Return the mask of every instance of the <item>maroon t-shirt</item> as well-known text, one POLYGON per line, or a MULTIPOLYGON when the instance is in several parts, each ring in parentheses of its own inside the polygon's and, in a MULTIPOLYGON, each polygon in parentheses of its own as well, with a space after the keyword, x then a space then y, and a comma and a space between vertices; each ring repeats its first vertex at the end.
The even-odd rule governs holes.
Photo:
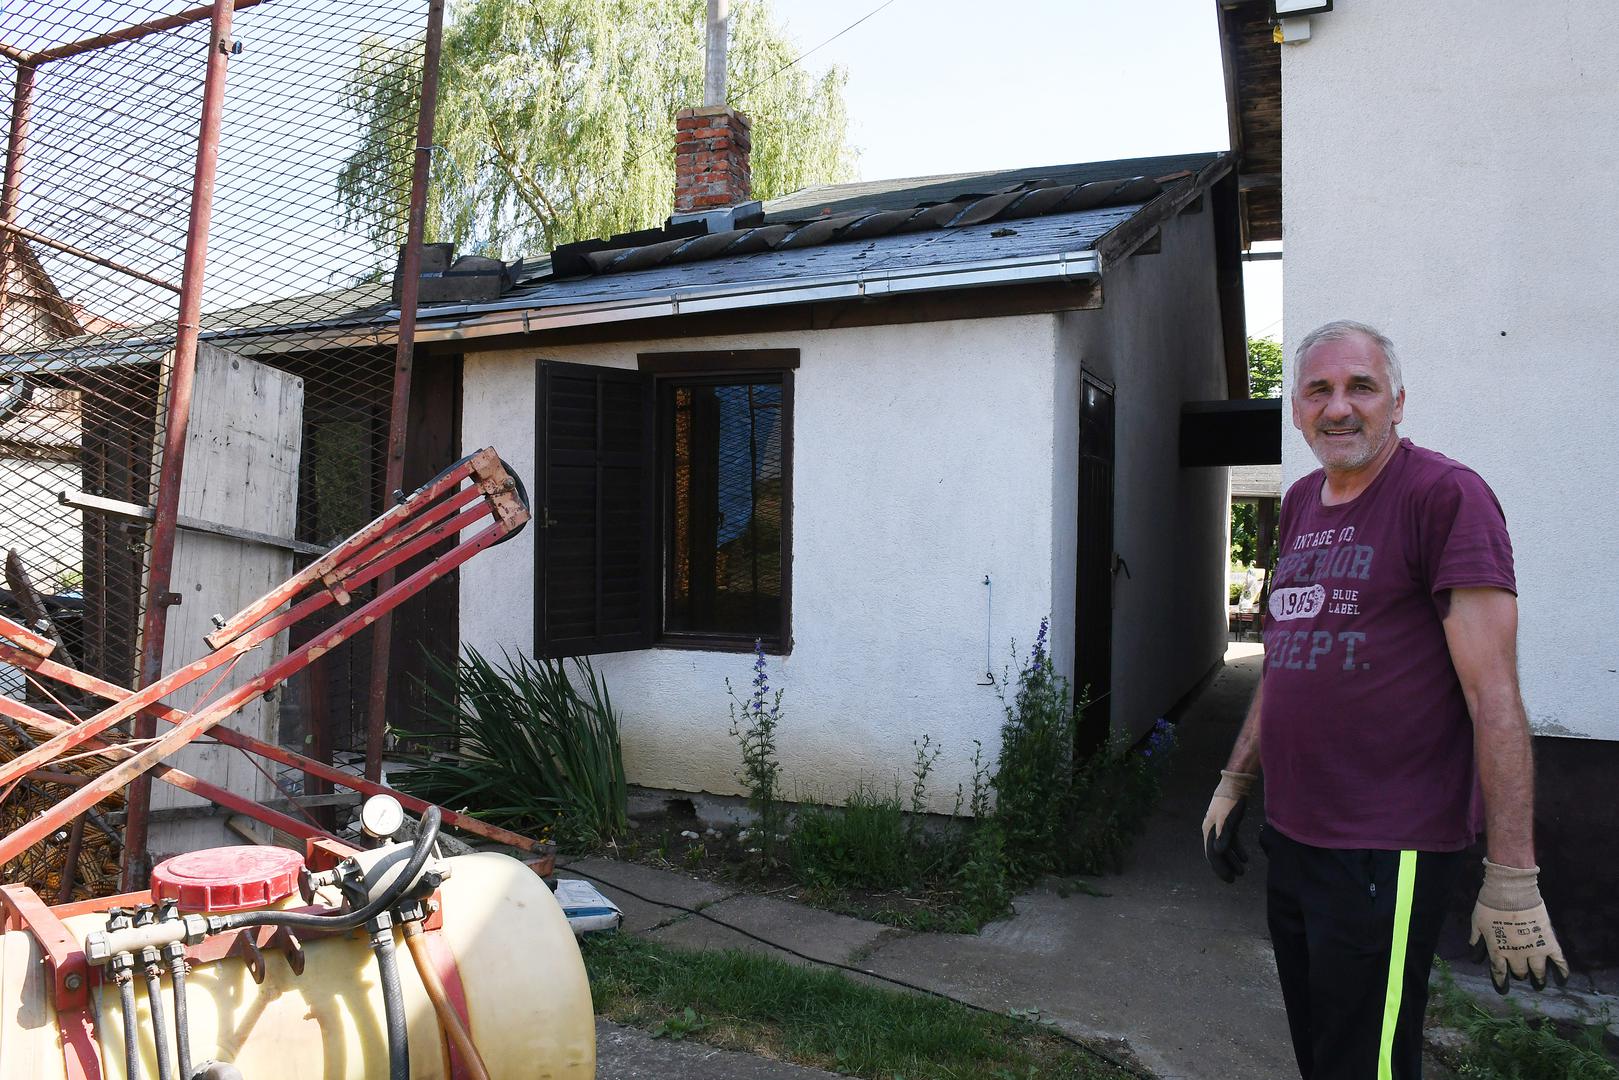
POLYGON ((1319 499, 1324 475, 1319 469, 1294 484, 1284 497, 1278 532, 1279 554, 1269 597, 1261 726, 1261 750, 1267 820, 1296 841, 1321 847, 1446 851, 1464 849, 1482 830, 1469 714, 1440 623, 1443 594, 1451 588, 1486 586, 1516 591, 1511 546, 1502 511, 1492 491, 1475 472, 1442 455, 1405 440, 1369 487, 1349 503, 1324 507, 1319 499))

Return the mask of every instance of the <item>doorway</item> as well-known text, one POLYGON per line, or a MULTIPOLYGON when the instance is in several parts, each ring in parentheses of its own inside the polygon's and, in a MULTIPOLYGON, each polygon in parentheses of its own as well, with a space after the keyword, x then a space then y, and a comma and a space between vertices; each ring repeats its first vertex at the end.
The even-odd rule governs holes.
POLYGON ((1106 743, 1110 730, 1113 590, 1117 564, 1114 543, 1114 388, 1086 373, 1082 378, 1079 426, 1076 629, 1074 687, 1076 696, 1084 694, 1087 702, 1076 723, 1075 760, 1081 760, 1106 743))

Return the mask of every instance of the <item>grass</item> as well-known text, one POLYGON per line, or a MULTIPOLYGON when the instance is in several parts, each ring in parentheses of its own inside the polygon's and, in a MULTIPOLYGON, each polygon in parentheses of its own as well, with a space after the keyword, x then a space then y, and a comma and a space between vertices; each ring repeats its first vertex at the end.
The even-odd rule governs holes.
POLYGON ((597 1013, 620 1023, 652 1031, 657 1035, 765 1055, 790 1062, 872 1080, 1125 1080, 1132 1074, 1096 1058, 1029 1020, 980 1013, 946 1000, 865 986, 835 972, 794 967, 768 956, 734 951, 696 953, 672 950, 627 934, 587 937, 583 948, 597 1013))
POLYGON ((1515 1009, 1507 1015, 1498 1015, 1484 1008, 1474 997, 1456 985, 1447 964, 1439 963, 1440 977, 1430 1000, 1429 1017, 1440 1025, 1464 1032, 1470 1045, 1459 1051, 1441 1055, 1445 1065, 1467 1080, 1619 1080, 1619 1067, 1604 1049, 1603 1026, 1598 1024, 1572 1030, 1572 1038, 1564 1036, 1550 1019, 1528 1015, 1515 1009))

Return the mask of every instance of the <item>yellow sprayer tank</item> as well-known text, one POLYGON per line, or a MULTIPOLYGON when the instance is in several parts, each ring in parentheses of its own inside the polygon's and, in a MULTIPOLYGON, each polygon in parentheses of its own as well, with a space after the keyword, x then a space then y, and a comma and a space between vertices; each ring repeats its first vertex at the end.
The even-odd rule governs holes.
MULTIPOLYGON (((586 973, 569 923, 544 881, 520 861, 485 852, 446 859, 450 874, 439 887, 443 927, 426 932, 437 970, 459 984, 472 1040, 494 1080, 593 1080, 596 1071, 593 1013, 586 973)), ((370 1080, 388 1075, 387 1039, 378 966, 363 928, 350 933, 302 939, 303 971, 297 974, 286 952, 270 944, 261 951, 262 982, 256 982, 246 955, 195 963, 185 981, 193 1066, 211 1059, 232 1063, 246 1080, 370 1080)), ((13 928, 0 937, 0 1080, 76 1080, 96 1073, 68 1068, 52 993, 52 972, 35 933, 13 928)), ((413 960, 396 928, 397 962, 405 1007, 412 1078, 448 1078, 470 1074, 452 1065, 448 1044, 413 960)), ((89 1014, 101 1078, 127 1080, 120 992, 109 979, 89 991, 89 1014)), ((152 1019, 144 978, 136 972, 136 1001, 142 1077, 158 1077, 152 1019)), ((107 915, 100 913, 68 916, 61 921, 79 943, 106 925, 107 915)), ((161 999, 172 1062, 174 1014, 171 981, 164 975, 161 999)), ((296 898, 277 897, 273 906, 296 904, 296 898)))

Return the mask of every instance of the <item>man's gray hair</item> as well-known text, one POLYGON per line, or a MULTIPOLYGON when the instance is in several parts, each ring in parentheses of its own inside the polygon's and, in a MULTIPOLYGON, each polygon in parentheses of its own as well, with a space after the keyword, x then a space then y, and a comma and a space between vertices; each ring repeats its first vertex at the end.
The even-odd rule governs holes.
POLYGON ((1376 345, 1385 358, 1391 383, 1391 394, 1397 395, 1404 386, 1402 369, 1392 341, 1378 330, 1366 324, 1350 320, 1335 320, 1312 330, 1301 342, 1294 354, 1295 390, 1297 386, 1296 379, 1305 358, 1312 348, 1320 344, 1355 336, 1363 337, 1376 345))

